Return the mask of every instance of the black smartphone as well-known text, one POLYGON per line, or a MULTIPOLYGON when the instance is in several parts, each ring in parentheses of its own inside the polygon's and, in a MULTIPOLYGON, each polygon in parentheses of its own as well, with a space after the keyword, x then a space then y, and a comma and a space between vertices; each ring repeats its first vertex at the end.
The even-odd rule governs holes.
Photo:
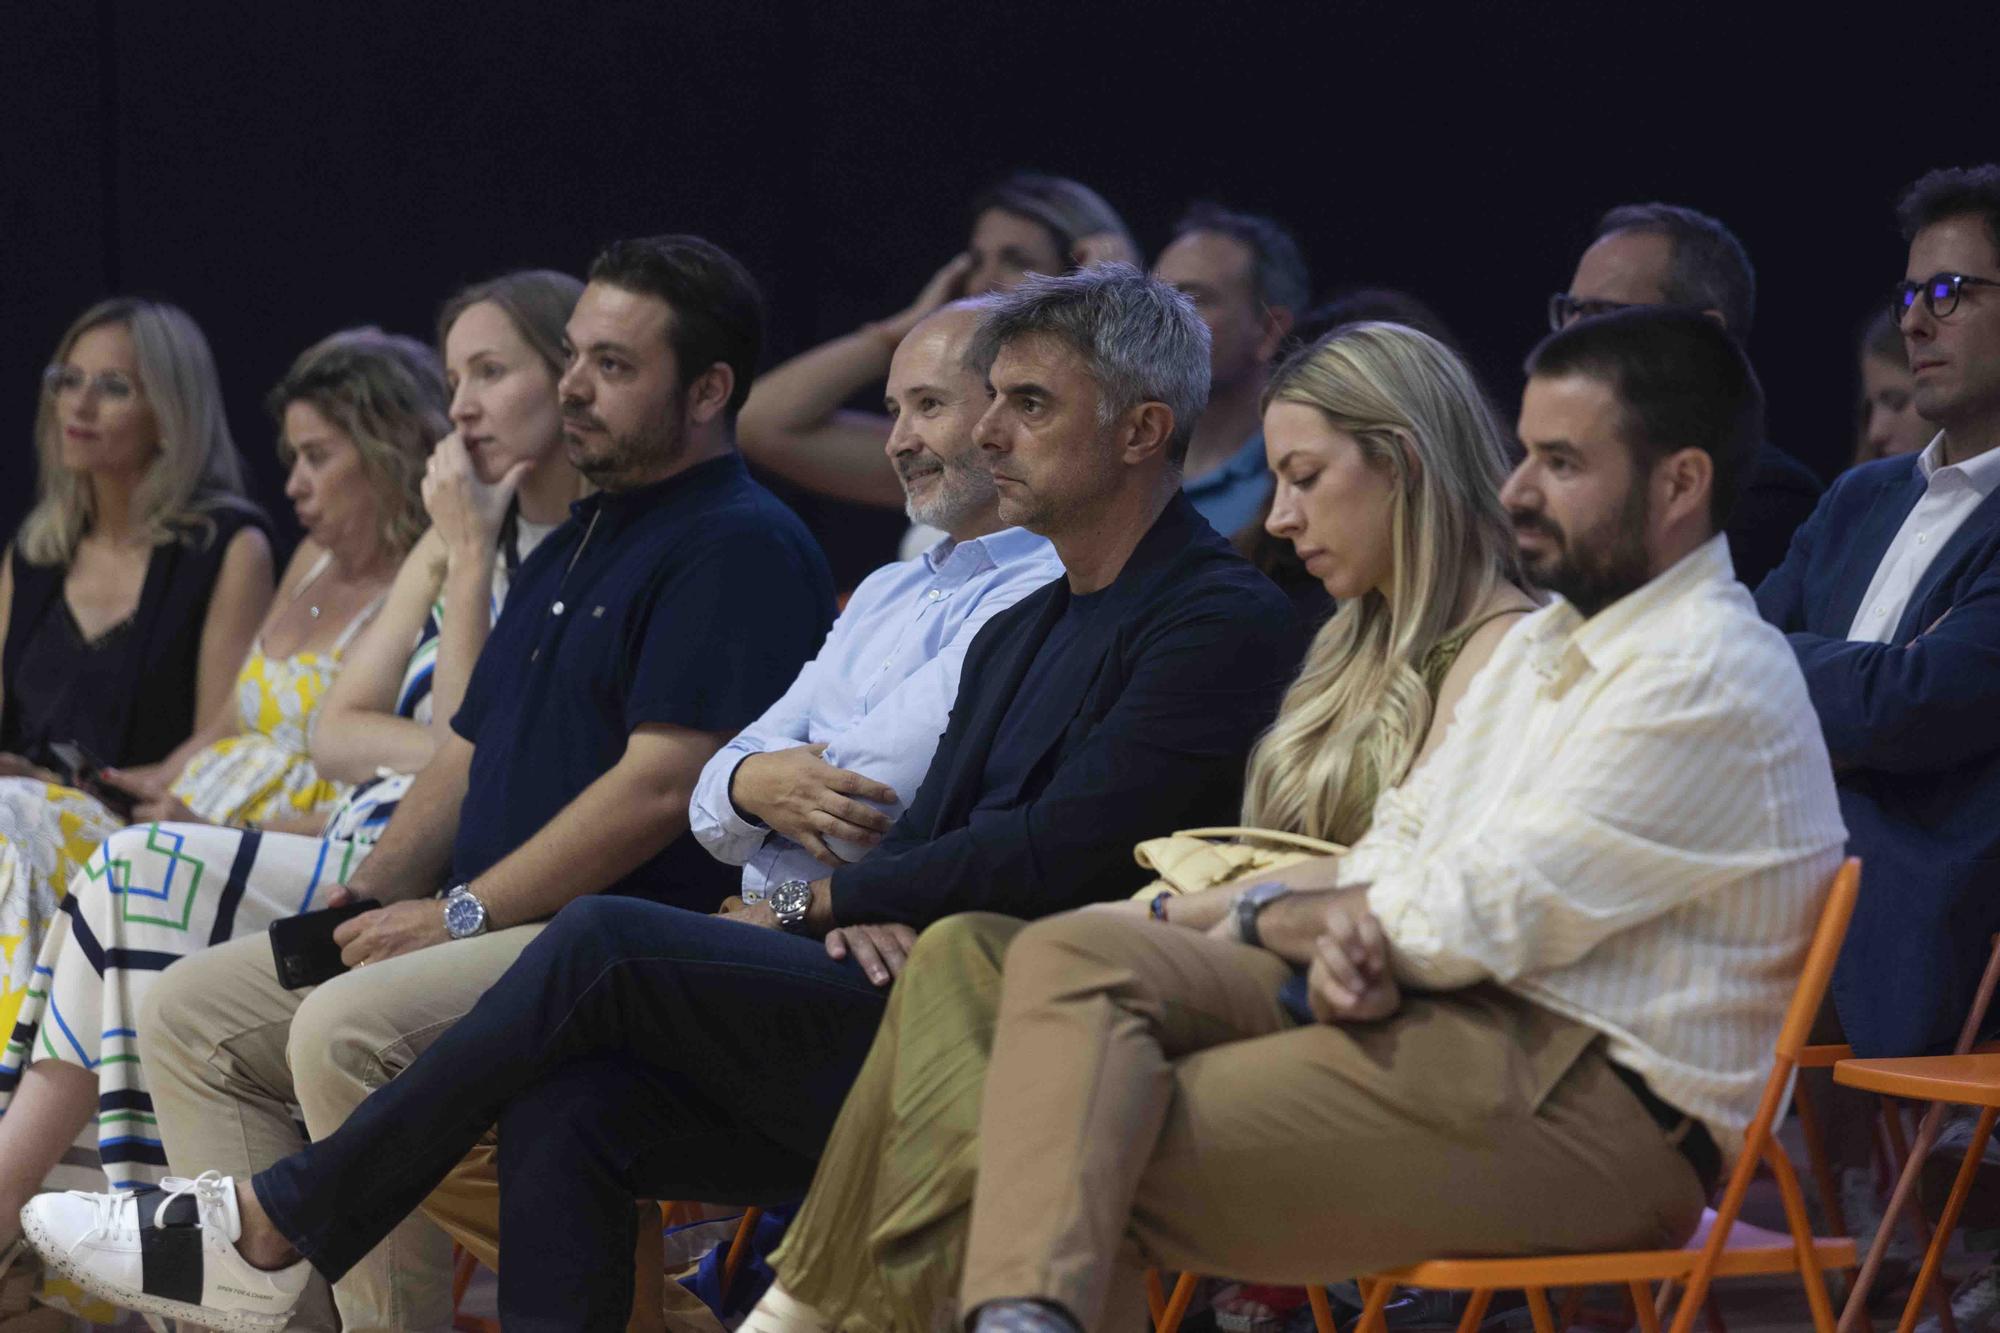
POLYGON ((121 819, 130 820, 136 801, 135 796, 102 779, 101 769, 105 766, 77 741, 57 741, 49 744, 48 749, 61 766, 65 785, 81 790, 95 797, 121 819))
POLYGON ((349 970, 342 961, 340 948, 333 940, 334 929, 350 918, 381 907, 379 901, 368 899, 276 920, 269 928, 278 979, 285 989, 299 989, 320 984, 349 970))

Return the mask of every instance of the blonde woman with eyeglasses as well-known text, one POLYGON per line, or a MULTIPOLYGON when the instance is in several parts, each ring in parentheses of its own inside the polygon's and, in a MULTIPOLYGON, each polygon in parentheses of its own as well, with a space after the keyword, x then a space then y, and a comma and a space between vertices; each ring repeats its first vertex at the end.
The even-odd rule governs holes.
POLYGON ((121 765, 146 774, 165 767, 204 719, 227 707, 235 673, 273 594, 273 558, 263 516, 244 496, 241 459, 229 433, 212 355, 199 326, 177 306, 143 299, 113 299, 91 307, 64 332, 45 377, 34 429, 38 461, 38 497, 0 568, 0 812, 24 801, 51 805, 31 820, 50 836, 7 841, 0 849, 0 877, 42 883, 46 902, 5 902, 0 938, 11 965, 0 979, 0 1023, 10 1030, 57 884, 93 849, 109 812, 71 784, 95 786, 94 765, 121 765))

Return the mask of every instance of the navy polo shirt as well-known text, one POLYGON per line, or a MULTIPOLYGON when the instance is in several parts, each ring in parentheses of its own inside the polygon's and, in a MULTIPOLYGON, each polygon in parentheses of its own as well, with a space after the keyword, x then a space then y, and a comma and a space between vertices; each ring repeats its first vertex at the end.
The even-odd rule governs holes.
MULTIPOLYGON (((731 453, 635 491, 591 495, 525 561, 478 661, 452 728, 475 746, 451 864, 454 880, 473 879, 522 845, 622 756, 630 733, 646 723, 733 734, 753 721, 786 690, 823 640, 834 614, 831 574, 817 544, 792 510, 750 478, 740 457, 731 453)), ((714 859, 686 832, 609 890, 710 911, 732 890, 739 873, 714 859)))

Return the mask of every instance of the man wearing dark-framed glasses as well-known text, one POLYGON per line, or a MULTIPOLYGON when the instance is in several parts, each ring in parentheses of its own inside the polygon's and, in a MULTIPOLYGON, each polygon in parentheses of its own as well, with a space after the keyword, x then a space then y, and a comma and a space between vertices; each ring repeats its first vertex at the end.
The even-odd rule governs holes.
MULTIPOLYGON (((1581 319, 1636 306, 1671 304, 1698 308, 1719 322, 1740 345, 1747 342, 1757 302, 1754 269, 1739 239, 1719 220, 1688 207, 1658 202, 1621 205, 1602 216, 1567 288, 1549 298, 1548 317, 1552 332, 1581 319)), ((1753 589, 1783 559, 1793 534, 1812 512, 1821 490, 1820 481, 1806 465, 1766 441, 1758 447, 1726 534, 1737 578, 1753 589)))
POLYGON ((1852 853, 1863 858, 1868 872, 1832 990, 1845 1035, 1860 1055, 1914 1055, 1946 1045, 1966 1010, 1991 937, 2000 927, 2000 470, 2000 164, 1933 171, 1913 184, 1898 208, 1909 259, 1891 297, 1915 382, 1914 407, 1939 430, 1923 452, 1870 462, 1840 477, 1757 597, 1765 617, 1787 633, 1806 676, 1836 770, 1852 853))

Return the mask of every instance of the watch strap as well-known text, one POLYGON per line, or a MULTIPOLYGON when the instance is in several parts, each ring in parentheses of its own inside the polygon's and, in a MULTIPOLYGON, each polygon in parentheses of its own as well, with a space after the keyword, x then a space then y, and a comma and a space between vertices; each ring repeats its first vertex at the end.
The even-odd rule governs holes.
POLYGON ((1233 906, 1239 941, 1253 947, 1262 947, 1263 943, 1258 925, 1258 918, 1262 911, 1272 903, 1290 894, 1290 886, 1274 881, 1265 881, 1252 886, 1240 893, 1233 906))

